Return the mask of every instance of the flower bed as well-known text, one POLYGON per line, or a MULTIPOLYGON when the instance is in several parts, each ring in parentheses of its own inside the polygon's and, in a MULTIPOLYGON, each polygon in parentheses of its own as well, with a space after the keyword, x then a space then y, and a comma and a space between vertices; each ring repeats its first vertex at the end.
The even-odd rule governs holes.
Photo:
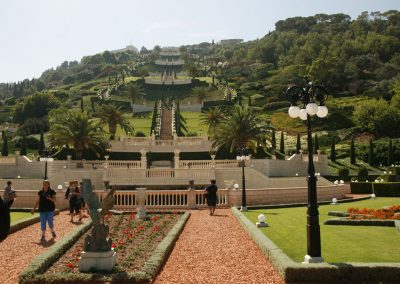
MULTIPOLYGON (((165 213, 149 214, 149 220, 140 220, 135 218, 135 213, 129 213, 131 214, 115 215, 110 214, 105 217, 105 222, 110 226, 110 237, 113 241, 112 247, 117 253, 116 265, 112 273, 129 272, 134 272, 140 270, 152 254, 157 245, 161 242, 175 224, 180 219, 180 214, 176 213, 165 213)), ((80 259, 80 254, 83 249, 83 243, 86 233, 56 262, 46 271, 47 275, 58 273, 70 273, 79 274, 78 266, 80 259)))
POLYGON ((347 218, 351 220, 375 219, 382 220, 400 220, 400 205, 395 205, 393 206, 387 207, 379 209, 373 209, 361 208, 363 209, 355 208, 350 208, 346 211, 350 214, 347 218))

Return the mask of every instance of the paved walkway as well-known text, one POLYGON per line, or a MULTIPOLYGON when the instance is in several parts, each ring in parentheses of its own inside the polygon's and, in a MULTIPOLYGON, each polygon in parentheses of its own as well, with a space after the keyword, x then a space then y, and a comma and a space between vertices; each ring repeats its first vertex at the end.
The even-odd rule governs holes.
POLYGON ((163 269, 155 280, 156 284, 175 283, 248 283, 285 283, 276 270, 242 228, 229 209, 218 209, 215 216, 209 216, 209 210, 195 210, 191 211, 192 214, 163 269))
MULTIPOLYGON (((70 222, 69 223, 70 217, 66 212, 62 212, 55 217, 55 229, 57 236, 54 241, 50 239, 50 231, 47 231, 47 242, 43 243, 40 243, 41 232, 40 227, 40 223, 37 223, 9 235, 7 239, 0 244, 0 284, 18 283, 19 274, 27 267, 34 258, 45 251, 59 239, 63 238, 67 234, 76 227, 79 223, 74 224, 70 222)), ((84 221, 89 219, 85 218, 84 221)))

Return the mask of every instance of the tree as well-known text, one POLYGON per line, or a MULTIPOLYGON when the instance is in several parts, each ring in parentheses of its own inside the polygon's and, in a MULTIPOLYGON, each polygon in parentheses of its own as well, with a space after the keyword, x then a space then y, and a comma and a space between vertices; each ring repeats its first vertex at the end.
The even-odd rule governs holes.
POLYGON ((22 138, 22 142, 20 154, 22 156, 26 156, 27 154, 27 146, 26 135, 24 134, 22 138))
POLYGON ((225 117, 224 113, 220 107, 210 107, 207 112, 201 114, 201 125, 204 125, 208 127, 207 133, 210 134, 214 133, 214 132, 217 127, 225 117))
POLYGON ((275 129, 272 129, 271 143, 272 149, 274 149, 275 151, 276 147, 276 142, 275 129))
POLYGON ((45 150, 45 147, 44 134, 42 130, 40 134, 40 139, 39 143, 38 152, 39 156, 41 156, 45 150))
POLYGON ((130 84, 128 88, 127 97, 129 98, 131 102, 131 106, 133 107, 133 104, 138 101, 142 99, 145 94, 144 94, 143 90, 138 84, 134 83, 132 84, 130 84))
POLYGON ((80 106, 82 113, 84 110, 84 105, 83 98, 81 98, 80 101, 80 106))
POLYGON ((216 131, 211 135, 211 139, 213 142, 213 148, 217 150, 223 148, 228 149, 231 153, 240 149, 248 149, 257 152, 257 147, 261 144, 265 146, 265 142, 268 137, 266 133, 273 129, 265 124, 262 118, 247 107, 242 107, 235 105, 232 110, 231 114, 225 117, 217 127, 216 131))
POLYGON ((73 147, 77 160, 81 160, 83 158, 83 154, 86 149, 90 149, 97 153, 102 153, 107 146, 107 140, 102 129, 101 122, 91 117, 85 112, 70 111, 61 116, 57 116, 57 119, 51 121, 51 126, 48 137, 51 145, 61 147, 68 146, 73 147))
POLYGON ((374 153, 374 146, 372 138, 369 141, 369 147, 368 162, 371 166, 375 164, 374 153))
POLYGON ((131 125, 129 121, 123 114, 120 109, 120 107, 118 107, 113 104, 106 104, 108 105, 103 105, 96 114, 96 116, 100 118, 101 123, 109 125, 108 126, 110 135, 110 139, 113 140, 115 139, 115 135, 117 128, 118 125, 124 130, 126 134, 129 132, 133 132, 134 128, 131 125))
POLYGON ((200 103, 203 108, 204 101, 208 96, 209 98, 209 89, 207 87, 201 86, 200 87, 196 87, 192 89, 193 94, 194 94, 197 99, 198 103, 200 103))
POLYGON ((336 160, 336 156, 335 141, 335 137, 332 137, 331 142, 331 149, 330 158, 332 162, 335 162, 336 160))
POLYGON ((301 146, 300 135, 298 132, 297 136, 296 149, 296 154, 299 154, 301 149, 301 146))
POLYGON ((2 151, 2 156, 8 156, 8 140, 7 135, 5 131, 2 131, 3 144, 2 151))
POLYGON ((280 151, 284 156, 285 154, 285 147, 284 138, 284 134, 282 130, 281 134, 280 143, 280 151))
POLYGON ((393 157, 394 155, 393 150, 392 139, 389 140, 388 153, 388 166, 392 165, 394 161, 393 157))
POLYGON ((317 154, 319 149, 318 135, 316 134, 315 133, 314 142, 314 154, 317 154))
POLYGON ((356 164, 355 146, 355 142, 354 137, 351 139, 350 152, 350 160, 351 164, 356 164))

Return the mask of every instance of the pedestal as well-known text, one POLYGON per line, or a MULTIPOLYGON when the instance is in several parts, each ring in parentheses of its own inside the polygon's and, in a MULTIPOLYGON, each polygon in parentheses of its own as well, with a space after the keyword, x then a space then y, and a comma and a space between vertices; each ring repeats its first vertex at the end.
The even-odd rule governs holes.
POLYGON ((257 222, 256 225, 258 227, 268 227, 268 224, 265 222, 257 222))
POLYGON ((136 219, 146 220, 147 218, 147 216, 144 206, 141 206, 137 208, 136 219))
POLYGON ((323 263, 324 261, 325 260, 321 257, 312 257, 308 255, 307 254, 304 258, 304 262, 303 260, 302 264, 319 263, 323 263))
POLYGON ((105 252, 81 252, 81 259, 79 262, 79 271, 82 272, 88 272, 92 270, 100 271, 104 271, 111 272, 116 262, 116 254, 117 253, 112 250, 111 251, 105 252))

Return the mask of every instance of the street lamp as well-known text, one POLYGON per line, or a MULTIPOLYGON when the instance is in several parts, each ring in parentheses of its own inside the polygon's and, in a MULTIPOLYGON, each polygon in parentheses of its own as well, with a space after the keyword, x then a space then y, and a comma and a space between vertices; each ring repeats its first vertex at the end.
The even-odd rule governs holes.
POLYGON ((307 180, 308 186, 307 233, 307 254, 303 263, 311 263, 322 262, 324 261, 321 255, 321 245, 319 219, 319 215, 317 201, 316 180, 317 182, 313 160, 313 150, 311 124, 311 116, 317 115, 318 117, 323 118, 327 116, 328 110, 324 103, 327 97, 328 93, 326 89, 323 86, 315 85, 305 77, 306 83, 304 87, 297 86, 297 85, 289 87, 286 91, 286 95, 291 102, 291 106, 289 109, 288 113, 291 118, 295 118, 300 117, 301 120, 306 121, 307 127, 308 159, 308 176, 307 180), (300 108, 296 105, 298 104, 302 107, 300 108))
POLYGON ((239 164, 242 168, 242 205, 240 210, 243 211, 248 211, 247 207, 245 185, 245 169, 244 171, 245 165, 245 161, 250 159, 250 155, 246 155, 246 149, 242 147, 238 149, 238 156, 236 157, 239 164))
POLYGON ((43 150, 42 154, 42 158, 41 156, 40 161, 45 161, 45 166, 44 179, 47 180, 48 176, 48 161, 52 161, 54 159, 50 158, 48 154, 49 154, 47 150, 43 150))

